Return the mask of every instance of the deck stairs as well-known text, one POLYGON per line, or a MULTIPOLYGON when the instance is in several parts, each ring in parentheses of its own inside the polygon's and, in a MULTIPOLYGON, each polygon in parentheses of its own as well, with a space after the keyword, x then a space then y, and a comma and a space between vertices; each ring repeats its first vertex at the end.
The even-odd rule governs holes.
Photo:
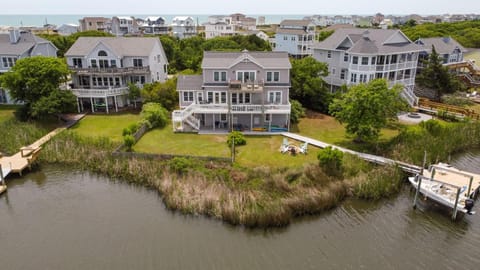
POLYGON ((413 90, 413 86, 405 86, 400 94, 401 97, 412 107, 416 106, 418 103, 418 98, 415 94, 413 90))
POLYGON ((172 122, 174 122, 174 130, 176 126, 181 126, 183 130, 183 124, 186 124, 195 131, 199 131, 200 129, 200 120, 194 117, 193 115, 197 107, 195 103, 193 103, 181 110, 176 110, 172 112, 172 122))

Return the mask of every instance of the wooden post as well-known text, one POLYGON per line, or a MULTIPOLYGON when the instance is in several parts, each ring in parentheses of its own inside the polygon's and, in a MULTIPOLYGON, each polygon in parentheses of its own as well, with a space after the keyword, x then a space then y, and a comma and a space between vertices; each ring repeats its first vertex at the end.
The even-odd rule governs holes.
POLYGON ((235 140, 233 135, 232 137, 232 151, 231 149, 232 153, 232 165, 235 161, 235 140))
POLYGON ((456 219, 457 211, 457 207, 459 199, 460 193, 461 188, 459 188, 461 187, 457 188, 457 192, 455 202, 452 216, 452 220, 455 220, 456 219))
POLYGON ((471 176, 470 179, 469 184, 466 195, 467 195, 468 198, 470 195, 471 188, 473 180, 473 176, 471 176))
POLYGON ((420 175, 423 175, 423 173, 426 163, 427 153, 425 149, 424 154, 424 155, 422 167, 420 173, 420 175))
POLYGON ((0 165, 0 181, 2 185, 5 185, 4 176, 3 177, 3 172, 1 164, 0 165))
POLYGON ((414 199, 414 201, 413 208, 416 209, 417 200, 420 192, 420 190, 422 179, 424 177, 417 175, 414 177, 416 178, 416 182, 418 182, 416 193, 414 199))

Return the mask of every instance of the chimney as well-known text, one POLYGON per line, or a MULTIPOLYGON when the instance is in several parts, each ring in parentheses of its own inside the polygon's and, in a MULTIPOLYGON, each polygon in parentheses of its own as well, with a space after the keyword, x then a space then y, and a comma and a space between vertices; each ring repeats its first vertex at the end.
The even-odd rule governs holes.
POLYGON ((11 44, 15 44, 19 41, 20 37, 20 33, 19 29, 16 29, 12 28, 14 29, 9 29, 9 39, 11 44))

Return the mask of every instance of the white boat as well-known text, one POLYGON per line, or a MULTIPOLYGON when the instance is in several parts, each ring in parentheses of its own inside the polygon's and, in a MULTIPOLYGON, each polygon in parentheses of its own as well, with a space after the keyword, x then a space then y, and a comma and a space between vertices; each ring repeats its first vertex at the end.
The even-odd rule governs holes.
MULTIPOLYGON (((413 177, 409 177, 409 181, 415 189, 424 196, 425 199, 429 199, 448 208, 453 210, 452 218, 456 219, 457 212, 469 214, 474 214, 473 208, 476 196, 478 196, 480 184, 480 175, 475 174, 468 172, 462 171, 447 164, 443 163, 440 163, 430 166, 428 170, 423 170, 423 172, 413 177), (420 184, 420 190, 417 189, 420 184)), ((415 200, 417 200, 417 193, 415 200)))

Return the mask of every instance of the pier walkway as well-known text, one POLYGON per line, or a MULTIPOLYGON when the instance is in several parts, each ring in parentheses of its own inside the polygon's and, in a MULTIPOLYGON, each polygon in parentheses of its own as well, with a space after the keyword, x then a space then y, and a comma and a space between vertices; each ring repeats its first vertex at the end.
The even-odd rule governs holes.
POLYGON ((72 126, 82 118, 86 115, 84 114, 76 114, 72 115, 64 115, 62 118, 66 121, 64 125, 50 132, 30 145, 22 147, 19 152, 11 156, 0 157, 0 166, 1 170, 0 181, 5 177, 12 173, 17 173, 21 175, 23 171, 28 167, 30 168, 32 163, 37 159, 40 153, 42 145, 49 141, 52 138, 59 133, 72 126))
POLYGON ((406 163, 383 157, 370 154, 362 153, 334 145, 330 144, 307 137, 292 133, 287 132, 283 132, 282 135, 289 138, 299 141, 306 142, 311 145, 321 148, 325 148, 329 146, 335 149, 337 149, 343 152, 358 156, 359 157, 366 161, 382 165, 397 165, 404 171, 408 173, 415 174, 420 173, 422 167, 411 164, 406 163))

